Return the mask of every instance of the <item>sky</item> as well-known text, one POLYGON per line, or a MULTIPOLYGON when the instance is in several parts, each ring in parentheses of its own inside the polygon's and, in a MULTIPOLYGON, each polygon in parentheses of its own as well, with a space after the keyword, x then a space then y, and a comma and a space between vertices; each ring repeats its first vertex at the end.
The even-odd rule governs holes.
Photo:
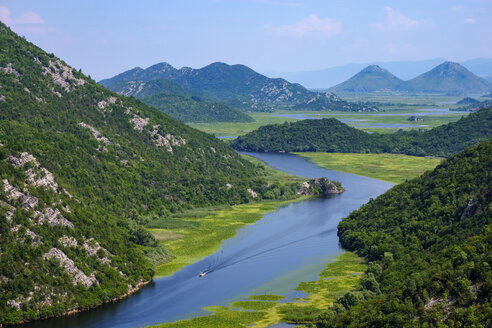
POLYGON ((352 63, 362 63, 379 61, 420 60, 436 58, 459 61, 483 57, 492 58, 492 0, 304 0, 153 0, 0 0, 0 21, 10 26, 14 31, 48 52, 54 54, 96 80, 107 78, 137 66, 145 68, 159 62, 166 62, 178 68, 185 66, 197 68, 219 61, 231 64, 244 64, 260 72, 289 72, 315 70, 352 63))

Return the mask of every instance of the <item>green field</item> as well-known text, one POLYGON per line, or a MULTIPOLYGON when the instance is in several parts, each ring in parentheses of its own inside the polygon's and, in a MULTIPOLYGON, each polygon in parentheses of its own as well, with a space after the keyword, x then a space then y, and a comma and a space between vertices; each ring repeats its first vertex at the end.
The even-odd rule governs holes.
MULTIPOLYGON (((423 121, 409 122, 409 117, 423 109, 421 108, 406 107, 403 109, 388 109, 384 114, 399 114, 392 116, 380 116, 369 113, 325 112, 320 112, 322 118, 329 118, 331 117, 339 119, 357 120, 363 123, 372 123, 403 124, 408 125, 408 128, 427 129, 451 122, 457 121, 463 114, 457 113, 453 113, 431 116, 422 116, 423 121), (400 115, 404 113, 408 113, 408 115, 400 115), (421 125, 425 125, 425 127, 418 127, 421 125)), ((272 113, 249 113, 255 120, 255 122, 243 123, 230 123, 226 122, 204 123, 190 123, 189 125, 205 132, 219 136, 240 136, 257 129, 261 126, 271 124, 280 124, 280 123, 297 121, 297 118, 274 117, 273 115, 292 114, 302 114, 314 117, 318 117, 318 112, 314 111, 279 111, 272 113)), ((367 132, 381 132, 385 133, 397 131, 399 128, 369 128, 359 127, 367 132)))
POLYGON ((336 171, 365 176, 397 184, 420 175, 424 172, 432 169, 440 163, 441 159, 437 158, 408 156, 406 155, 384 154, 364 154, 342 153, 321 153, 304 152, 295 154, 307 158, 319 166, 336 171))

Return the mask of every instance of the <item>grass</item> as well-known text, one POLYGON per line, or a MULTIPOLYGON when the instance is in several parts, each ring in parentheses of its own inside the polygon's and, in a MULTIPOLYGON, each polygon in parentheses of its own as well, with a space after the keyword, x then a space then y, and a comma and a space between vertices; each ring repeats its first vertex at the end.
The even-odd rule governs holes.
POLYGON ((236 301, 238 302, 233 302, 230 307, 238 307, 245 310, 264 310, 269 309, 276 306, 276 302, 260 301, 236 301))
MULTIPOLYGON (((375 115, 371 113, 343 112, 335 111, 331 112, 325 111, 278 111, 271 113, 247 113, 255 119, 255 122, 246 123, 240 122, 236 123, 228 122, 202 123, 190 123, 189 125, 205 132, 219 136, 240 136, 257 129, 263 125, 297 121, 298 119, 294 118, 276 117, 273 115, 284 114, 302 114, 315 117, 320 113, 322 118, 327 118, 332 117, 340 119, 360 120, 364 123, 407 124, 409 129, 423 129, 418 125, 426 125, 425 129, 427 129, 451 122, 457 121, 464 114, 453 113, 431 116, 423 116, 423 121, 411 122, 407 120, 413 113, 417 113, 426 108, 451 107, 448 105, 438 105, 442 101, 456 101, 456 98, 444 97, 437 97, 433 98, 429 96, 416 97, 414 102, 416 106, 397 105, 398 103, 408 102, 412 103, 413 97, 391 97, 383 97, 379 101, 390 102, 396 102, 397 104, 381 107, 385 112, 385 114, 397 114, 408 113, 408 115, 400 116, 401 115, 383 116, 375 115)), ((365 128, 361 125, 359 128, 365 131, 384 133, 390 133, 399 130, 398 128, 365 128)), ((377 101, 372 98, 368 98, 372 101, 377 101)), ((354 98, 353 101, 359 101, 354 98)))
POLYGON ((278 301, 286 298, 283 296, 269 294, 265 294, 263 295, 256 295, 250 296, 247 298, 254 300, 273 301, 278 301))
POLYGON ((365 176, 397 184, 420 175, 425 171, 433 169, 440 163, 441 159, 437 158, 408 156, 406 155, 384 154, 364 154, 342 153, 320 153, 304 152, 295 154, 307 158, 319 166, 329 169, 337 171, 365 176))
POLYGON ((203 316, 185 320, 181 320, 176 322, 157 325, 151 327, 158 328, 194 328, 198 327, 205 328, 232 328, 247 327, 251 324, 262 319, 265 315, 265 312, 251 311, 248 312, 244 311, 239 311, 231 310, 225 307, 221 307, 219 308, 215 308, 216 311, 212 314, 208 316, 203 316))
POLYGON ((244 158, 248 160, 254 164, 263 172, 264 176, 267 181, 272 181, 284 183, 297 182, 301 182, 307 179, 292 175, 291 175, 279 170, 274 169, 260 160, 254 157, 247 155, 240 155, 244 158))

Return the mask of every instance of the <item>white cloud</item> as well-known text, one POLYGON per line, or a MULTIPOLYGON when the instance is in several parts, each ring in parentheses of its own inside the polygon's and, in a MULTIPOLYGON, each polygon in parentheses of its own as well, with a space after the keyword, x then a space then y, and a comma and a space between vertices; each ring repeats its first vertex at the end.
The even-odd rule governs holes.
POLYGON ((10 10, 5 6, 0 6, 0 21, 1 21, 6 24, 10 24, 12 21, 10 17, 10 10))
POLYGON ((382 24, 377 24, 373 25, 379 30, 384 31, 406 30, 410 29, 415 28, 421 25, 426 22, 423 20, 416 20, 409 18, 404 15, 397 9, 387 6, 385 6, 384 9, 386 12, 386 22, 382 24))
POLYGON ((272 35, 288 36, 300 38, 306 35, 313 34, 320 34, 324 36, 330 37, 340 33, 342 29, 342 24, 329 18, 319 18, 316 14, 312 14, 307 17, 293 24, 289 25, 283 25, 276 27, 271 25, 267 26, 267 27, 272 35))
POLYGON ((44 25, 45 23, 43 19, 37 14, 33 12, 24 12, 19 16, 14 19, 14 24, 31 24, 36 25, 34 24, 44 25))
POLYGON ((472 24, 476 23, 476 19, 471 17, 467 18, 464 20, 465 23, 472 24))

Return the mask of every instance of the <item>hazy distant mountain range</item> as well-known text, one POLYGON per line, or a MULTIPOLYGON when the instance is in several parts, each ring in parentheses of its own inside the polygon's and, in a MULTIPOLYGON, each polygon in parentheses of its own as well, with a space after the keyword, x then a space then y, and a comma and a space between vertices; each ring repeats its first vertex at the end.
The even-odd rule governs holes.
POLYGON ((149 102, 148 97, 156 98, 163 93, 176 93, 198 101, 219 102, 246 111, 272 111, 278 109, 310 109, 315 103, 316 110, 369 111, 374 109, 370 107, 344 101, 330 92, 313 92, 296 83, 291 83, 281 78, 272 79, 258 73, 244 65, 229 65, 224 63, 216 62, 199 69, 194 69, 187 67, 177 69, 166 63, 160 63, 144 69, 138 67, 127 71, 108 79, 98 82, 111 90, 127 96, 133 96, 165 112, 168 106, 162 105, 159 101, 149 102))
MULTIPOLYGON (((292 82, 299 83, 308 88, 315 89, 327 89, 348 79, 352 76, 366 67, 372 65, 378 65, 390 71, 400 79, 407 80, 414 78, 421 74, 446 61, 446 59, 441 58, 429 59, 431 60, 413 61, 372 62, 370 63, 356 63, 340 66, 331 67, 326 69, 308 71, 294 72, 266 72, 267 76, 275 77, 280 76, 292 82)), ((477 58, 461 62, 459 63, 478 76, 486 79, 492 82, 492 58, 477 58)))
POLYGON ((488 81, 475 75, 463 66, 457 63, 449 62, 445 62, 430 70, 408 81, 403 81, 385 69, 377 65, 372 65, 365 68, 346 81, 331 88, 329 90, 336 93, 367 92, 400 92, 423 93, 436 93, 452 95, 480 94, 492 91, 492 84, 488 81))

